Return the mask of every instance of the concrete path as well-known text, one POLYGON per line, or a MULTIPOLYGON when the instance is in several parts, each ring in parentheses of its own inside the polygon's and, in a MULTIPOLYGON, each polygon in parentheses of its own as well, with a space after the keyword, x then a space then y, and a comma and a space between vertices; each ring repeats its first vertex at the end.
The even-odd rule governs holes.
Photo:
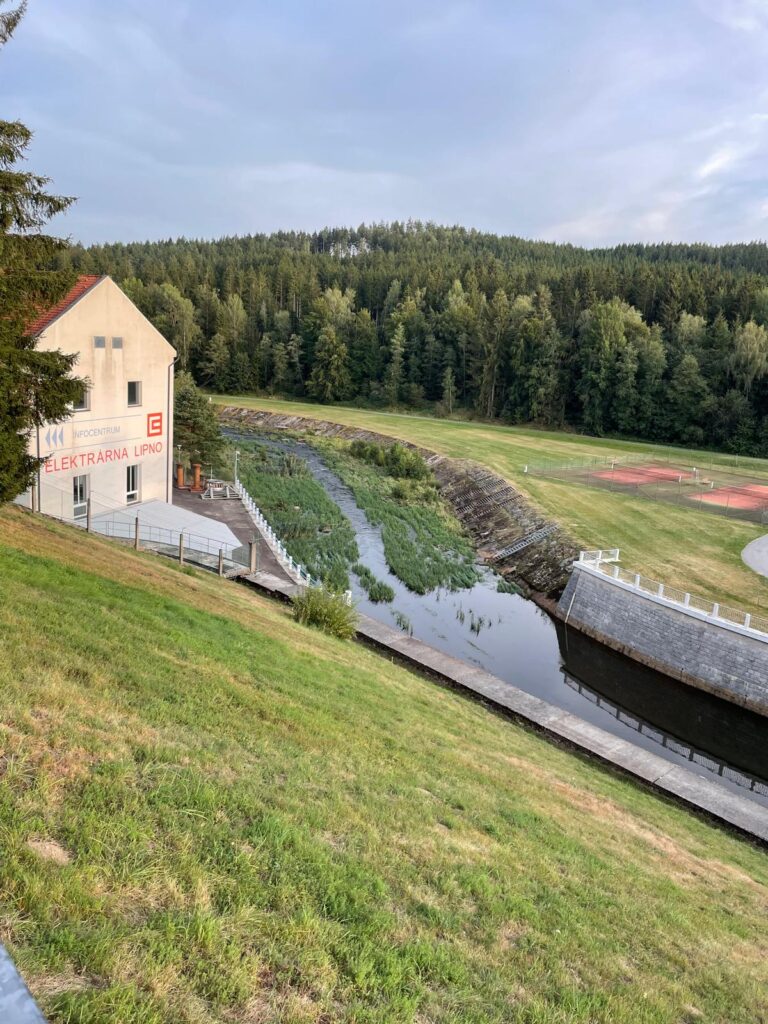
MULTIPOLYGON (((617 737, 484 671, 443 653, 395 629, 363 615, 359 615, 357 637, 419 669, 484 700, 572 748, 597 758, 696 810, 722 822, 750 837, 768 844, 768 808, 738 795, 699 775, 617 737)), ((242 578, 266 592, 288 600, 297 588, 264 572, 242 578)))
POLYGON ((46 1024, 45 1019, 37 1006, 4 946, 0 945, 0 1020, 5 1024, 46 1024))
POLYGON ((260 533, 240 499, 212 500, 202 500, 200 495, 183 489, 173 488, 173 507, 188 512, 192 512, 198 517, 205 517, 211 529, 222 528, 235 536, 235 544, 247 545, 251 541, 260 539, 258 554, 258 569, 284 581, 289 581, 288 575, 260 533))
POLYGON ((747 566, 762 576, 768 577, 768 535, 765 535, 749 543, 743 550, 741 554, 743 560, 747 566))

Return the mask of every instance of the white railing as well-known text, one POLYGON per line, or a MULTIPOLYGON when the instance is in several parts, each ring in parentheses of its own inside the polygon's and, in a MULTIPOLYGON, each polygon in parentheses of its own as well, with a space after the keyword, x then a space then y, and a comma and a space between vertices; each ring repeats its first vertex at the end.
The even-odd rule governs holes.
POLYGON ((235 479, 234 488, 250 517, 257 527, 261 535, 276 558, 289 575, 297 584, 311 586, 319 582, 313 580, 309 572, 301 565, 296 563, 274 531, 263 514, 239 479, 235 479))
POLYGON ((683 589, 671 586, 625 569, 616 564, 619 559, 619 549, 611 549, 607 551, 584 551, 580 553, 576 565, 607 578, 623 588, 701 619, 742 631, 768 643, 768 617, 758 614, 746 612, 693 594, 683 589))
POLYGON ((613 563, 619 560, 620 553, 619 549, 602 549, 596 550, 580 551, 578 562, 590 564, 598 564, 604 562, 608 562, 613 563))
MULTIPOLYGON (((279 562, 288 574, 298 585, 318 587, 323 587, 322 580, 313 577, 305 567, 294 560, 240 480, 236 478, 233 486, 250 517, 257 527, 261 535, 279 562)), ((346 603, 351 606, 352 600, 352 591, 345 591, 343 596, 346 603)))

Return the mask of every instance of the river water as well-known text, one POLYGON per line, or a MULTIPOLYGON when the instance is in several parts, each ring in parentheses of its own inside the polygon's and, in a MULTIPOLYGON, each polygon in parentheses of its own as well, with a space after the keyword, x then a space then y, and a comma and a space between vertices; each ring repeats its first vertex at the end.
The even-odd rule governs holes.
POLYGON ((482 578, 471 588, 453 592, 441 588, 423 596, 409 591, 388 569, 379 527, 373 526, 356 503, 353 493, 307 444, 239 434, 232 436, 295 452, 306 461, 313 475, 353 525, 362 563, 396 592, 393 603, 372 603, 351 574, 354 602, 361 613, 404 631, 442 651, 478 667, 523 690, 571 712, 605 730, 742 795, 768 806, 768 719, 664 677, 555 622, 532 602, 520 596, 497 592, 498 577, 484 565, 477 566, 482 578))

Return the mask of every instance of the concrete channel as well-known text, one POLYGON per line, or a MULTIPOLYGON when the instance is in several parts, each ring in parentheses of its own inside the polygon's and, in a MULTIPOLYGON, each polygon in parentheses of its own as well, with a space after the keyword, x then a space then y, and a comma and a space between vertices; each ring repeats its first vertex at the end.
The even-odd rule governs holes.
MULTIPOLYGON (((589 755, 629 776, 762 844, 768 845, 768 808, 735 794, 681 766, 675 764, 618 737, 506 682, 369 617, 360 614, 357 633, 359 639, 415 669, 483 701, 573 750, 589 755)), ((270 596, 290 600, 297 591, 296 585, 269 573, 262 572, 239 578, 270 596)))

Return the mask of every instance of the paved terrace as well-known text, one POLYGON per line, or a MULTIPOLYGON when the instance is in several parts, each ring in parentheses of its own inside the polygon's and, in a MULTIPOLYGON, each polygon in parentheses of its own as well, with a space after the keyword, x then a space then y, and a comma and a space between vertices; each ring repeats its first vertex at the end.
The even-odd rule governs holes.
POLYGON ((177 507, 205 517, 229 528, 241 544, 246 545, 252 541, 259 541, 258 567, 260 571, 265 572, 276 579, 285 582, 291 582, 284 569, 262 537, 256 525, 251 518, 240 499, 202 499, 200 494, 174 487, 173 492, 173 505, 177 507))

